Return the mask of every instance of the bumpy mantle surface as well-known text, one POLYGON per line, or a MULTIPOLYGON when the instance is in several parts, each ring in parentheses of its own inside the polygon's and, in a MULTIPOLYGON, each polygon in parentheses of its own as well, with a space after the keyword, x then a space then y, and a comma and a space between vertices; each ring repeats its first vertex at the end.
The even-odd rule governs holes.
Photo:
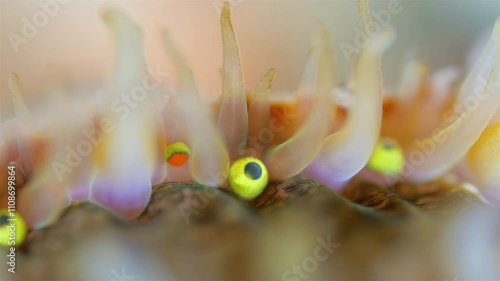
POLYGON ((449 243, 452 232, 451 227, 461 214, 478 212, 483 214, 496 213, 472 193, 459 186, 441 181, 421 186, 398 184, 389 190, 363 183, 349 186, 343 194, 339 194, 313 181, 302 178, 295 178, 288 181, 272 185, 259 197, 251 203, 244 202, 229 191, 210 189, 197 184, 166 183, 155 187, 147 209, 136 221, 123 221, 99 206, 87 203, 70 206, 56 223, 45 229, 32 231, 17 257, 17 273, 6 276, 18 280, 272 280, 453 280, 457 274, 448 262, 456 247, 449 243))

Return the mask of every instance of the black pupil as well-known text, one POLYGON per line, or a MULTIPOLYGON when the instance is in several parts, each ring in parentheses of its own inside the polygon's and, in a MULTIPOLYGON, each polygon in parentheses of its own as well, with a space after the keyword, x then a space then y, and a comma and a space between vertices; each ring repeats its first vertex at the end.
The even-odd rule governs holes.
POLYGON ((389 150, 390 149, 394 148, 394 143, 391 141, 386 140, 382 142, 384 143, 383 144, 384 148, 389 150))
POLYGON ((8 224, 8 216, 6 215, 1 215, 0 218, 0 226, 8 224))
POLYGON ((244 169, 244 172, 247 177, 253 180, 256 180, 260 178, 262 174, 262 169, 259 164, 258 164, 254 162, 247 163, 244 169))

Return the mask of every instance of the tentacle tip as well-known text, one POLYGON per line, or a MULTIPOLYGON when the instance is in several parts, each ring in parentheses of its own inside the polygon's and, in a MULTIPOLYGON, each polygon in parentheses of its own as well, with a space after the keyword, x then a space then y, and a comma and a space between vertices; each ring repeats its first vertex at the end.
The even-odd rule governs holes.
POLYGON ((101 17, 106 24, 115 32, 119 30, 134 29, 138 29, 138 26, 135 26, 131 20, 129 19, 129 15, 126 13, 120 10, 108 9, 106 9, 101 12, 101 17))
POLYGON ((275 78, 276 70, 275 68, 270 68, 265 74, 262 79, 259 83, 260 84, 265 85, 266 88, 270 87, 275 78))
POLYGON ((17 73, 13 72, 10 75, 10 81, 13 85, 14 83, 17 84, 19 83, 19 79, 17 73))
POLYGON ((20 84, 19 77, 16 72, 12 72, 9 78, 9 85, 11 92, 12 95, 14 99, 18 98, 22 98, 21 95, 21 88, 20 84))
POLYGON ((371 51, 376 52, 382 52, 389 48, 393 43, 394 42, 396 37, 396 33, 395 29, 391 26, 388 27, 388 28, 382 31, 377 34, 370 40, 367 48, 371 51))
POLYGON ((221 24, 229 23, 230 25, 230 17, 231 9, 230 5, 228 1, 225 1, 222 8, 221 15, 221 24))
POLYGON ((117 21, 117 16, 118 12, 110 9, 106 9, 101 12, 101 17, 105 23, 106 22, 108 24, 112 24, 117 21))
POLYGON ((276 72, 276 69, 274 68, 270 68, 267 73, 266 75, 269 77, 270 82, 272 82, 272 80, 274 80, 276 72))

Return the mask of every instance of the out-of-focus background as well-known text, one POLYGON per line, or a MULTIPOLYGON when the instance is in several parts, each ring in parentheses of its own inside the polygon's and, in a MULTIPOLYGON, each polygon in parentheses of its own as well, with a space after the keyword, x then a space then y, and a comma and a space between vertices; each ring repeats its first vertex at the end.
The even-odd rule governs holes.
MULTIPOLYGON (((0 63, 0 117, 2 121, 12 115, 12 105, 8 88, 8 78, 11 72, 18 72, 29 104, 34 104, 47 98, 47 90, 62 82, 67 85, 95 87, 102 85, 113 71, 113 41, 100 15, 104 9, 113 8, 124 10, 131 15, 145 32, 145 53, 149 65, 173 72, 162 46, 160 34, 162 30, 168 30, 192 67, 199 88, 204 96, 216 97, 220 91, 219 69, 222 63, 222 55, 219 25, 219 13, 223 1, 168 1, 152 0, 130 1, 85 1, 59 0, 21 1, 1 0, 0 5, 0 34, 1 38, 0 63)), ((340 82, 345 81, 351 66, 340 46, 356 46, 357 0, 317 1, 268 1, 230 0, 233 8, 232 18, 240 46, 247 89, 251 89, 268 68, 276 67, 277 74, 273 87, 275 91, 291 90, 296 87, 308 54, 309 38, 316 24, 323 22, 331 32, 340 82)), ((370 2, 372 17, 376 14, 381 15, 379 19, 373 19, 376 23, 393 25, 397 31, 397 41, 383 58, 384 78, 388 89, 397 84, 402 66, 411 57, 423 58, 433 69, 449 65, 465 66, 470 49, 493 25, 500 12, 500 4, 497 0, 397 1, 378 0, 370 2), (397 5, 390 9, 388 5, 397 5)))

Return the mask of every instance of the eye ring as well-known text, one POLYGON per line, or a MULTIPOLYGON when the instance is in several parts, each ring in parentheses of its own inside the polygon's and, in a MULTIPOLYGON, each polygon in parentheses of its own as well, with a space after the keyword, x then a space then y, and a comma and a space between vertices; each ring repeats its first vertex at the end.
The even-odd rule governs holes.
POLYGON ((25 240, 28 229, 27 225, 23 218, 15 212, 11 212, 6 209, 0 209, 0 247, 5 247, 18 246, 22 244, 25 240), (15 225, 15 228, 9 227, 11 224, 15 225), (11 236, 14 234, 10 233, 13 231, 15 234, 15 236, 11 236), (14 237, 13 240, 9 239, 10 237, 14 237))
POLYGON ((165 152, 164 151, 166 162, 173 166, 179 167, 182 166, 188 161, 190 154, 190 150, 188 146, 184 143, 182 142, 176 142, 166 147, 165 152))
POLYGON ((396 141, 392 139, 388 138, 380 138, 375 147, 371 157, 367 165, 371 169, 377 172, 387 175, 397 175, 401 173, 403 169, 404 165, 404 155, 402 149, 396 141))
POLYGON ((244 157, 235 161, 230 167, 228 181, 231 188, 236 194, 245 199, 254 199, 262 193, 267 186, 268 182, 268 172, 266 167, 259 159, 252 157, 244 157))

